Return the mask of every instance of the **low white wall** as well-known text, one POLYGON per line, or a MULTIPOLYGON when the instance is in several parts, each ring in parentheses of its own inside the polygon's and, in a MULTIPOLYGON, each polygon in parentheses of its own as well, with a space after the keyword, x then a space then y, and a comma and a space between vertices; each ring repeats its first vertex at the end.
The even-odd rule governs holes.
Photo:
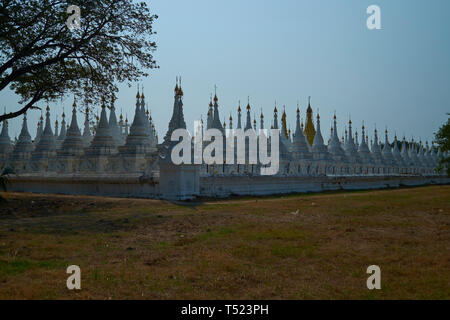
POLYGON ((266 176, 244 177, 224 177, 218 176, 216 177, 207 177, 201 178, 200 185, 200 195, 210 197, 227 197, 233 195, 263 195, 314 192, 342 190, 358 190, 375 189, 392 188, 404 186, 417 186, 429 184, 450 184, 450 178, 442 177, 424 177, 402 176, 392 177, 374 176, 370 177, 364 176, 328 177, 272 177, 266 176))
MULTIPOLYGON (((418 176, 393 176, 389 177, 377 176, 312 177, 242 176, 217 176, 213 177, 200 177, 200 196, 207 197, 227 197, 233 195, 264 195, 341 190, 358 190, 392 188, 403 186, 417 186, 429 184, 450 184, 450 178, 439 176, 422 177, 418 176)), ((44 176, 25 175, 10 177, 9 190, 21 192, 49 193, 62 194, 107 196, 122 197, 153 198, 162 198, 160 190, 159 178, 145 178, 128 175, 98 175, 94 176, 70 175, 60 175, 44 176)), ((187 199, 182 197, 164 195, 164 198, 172 200, 178 199, 187 199)))
POLYGON ((65 175, 57 176, 38 176, 27 175, 23 176, 10 177, 9 182, 8 189, 12 191, 24 192, 47 193, 61 194, 86 195, 123 197, 154 198, 159 194, 159 184, 157 180, 153 179, 143 179, 139 177, 115 175, 116 176, 107 175, 85 176, 76 175, 70 176, 65 175))

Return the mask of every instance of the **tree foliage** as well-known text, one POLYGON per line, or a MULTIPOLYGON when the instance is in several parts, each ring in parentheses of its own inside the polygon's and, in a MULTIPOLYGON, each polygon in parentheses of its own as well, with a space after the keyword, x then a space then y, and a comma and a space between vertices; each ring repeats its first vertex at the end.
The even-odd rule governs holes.
MULTIPOLYGON (((450 118, 447 118, 447 123, 443 124, 435 135, 435 142, 440 148, 443 152, 448 151, 450 151, 450 118)), ((440 159, 440 164, 438 169, 440 170, 444 168, 447 168, 447 174, 450 175, 450 157, 446 157, 448 158, 444 158, 440 159)))
POLYGON ((83 94, 87 100, 98 104, 102 97, 109 99, 117 93, 117 84, 121 82, 130 83, 148 75, 148 70, 158 67, 152 56, 157 47, 151 36, 155 34, 152 24, 158 16, 151 13, 146 2, 136 2, 132 0, 72 0, 68 1, 50 0, 1 0, 0 5, 0 91, 9 88, 21 97, 21 106, 14 112, 0 116, 0 121, 18 116, 31 108, 35 108, 38 100, 55 100, 69 93, 83 94), (78 5, 81 10, 81 28, 69 30, 65 23, 71 14, 66 11, 70 5, 78 5))

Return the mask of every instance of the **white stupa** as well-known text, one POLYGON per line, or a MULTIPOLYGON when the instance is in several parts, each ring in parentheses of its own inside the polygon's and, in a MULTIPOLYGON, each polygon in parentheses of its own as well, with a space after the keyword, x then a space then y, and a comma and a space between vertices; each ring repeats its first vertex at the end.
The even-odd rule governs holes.
POLYGON ((312 154, 309 149, 308 144, 302 130, 300 122, 300 111, 299 107, 297 107, 297 111, 296 128, 292 146, 293 158, 297 160, 304 159, 308 159, 308 160, 312 159, 312 154))

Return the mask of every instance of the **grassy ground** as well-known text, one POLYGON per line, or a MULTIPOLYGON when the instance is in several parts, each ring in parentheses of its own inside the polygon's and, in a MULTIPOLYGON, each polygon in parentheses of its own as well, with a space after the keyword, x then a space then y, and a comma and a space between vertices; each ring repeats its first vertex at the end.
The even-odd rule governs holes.
POLYGON ((4 194, 8 202, 0 204, 0 299, 41 299, 259 299, 450 299, 450 185, 408 189, 260 198, 249 198, 186 204, 170 203, 166 201, 10 193, 4 194), (69 291, 66 287, 66 267, 73 264, 80 266, 82 273, 82 291, 69 291), (368 290, 366 286, 366 268, 373 264, 381 266, 382 290, 368 290))

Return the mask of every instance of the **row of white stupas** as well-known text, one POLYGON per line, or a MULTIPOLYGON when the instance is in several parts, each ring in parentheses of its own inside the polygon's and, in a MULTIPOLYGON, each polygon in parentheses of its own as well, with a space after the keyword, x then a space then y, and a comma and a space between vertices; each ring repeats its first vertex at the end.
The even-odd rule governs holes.
MULTIPOLYGON (((55 123, 55 133, 53 133, 50 118, 50 110, 47 105, 45 125, 42 116, 34 141, 28 131, 26 113, 23 118, 22 129, 18 139, 13 144, 8 133, 8 122, 4 120, 0 140, 0 168, 7 165, 13 167, 17 173, 74 174, 136 174, 149 176, 158 174, 158 164, 164 157, 164 151, 174 144, 170 140, 171 133, 178 128, 186 128, 183 111, 183 91, 177 82, 175 89, 175 98, 172 118, 169 124, 169 128, 162 144, 158 144, 158 138, 148 110, 146 112, 144 94, 137 93, 135 115, 131 127, 120 115, 120 122, 116 118, 114 100, 110 106, 109 120, 107 114, 105 101, 101 107, 101 113, 94 130, 89 125, 89 111, 86 107, 83 133, 79 128, 77 120, 77 106, 74 100, 70 126, 66 127, 64 113, 60 129, 58 134, 58 122, 55 123)), ((371 144, 363 124, 360 142, 356 131, 354 135, 351 120, 343 138, 339 139, 336 119, 335 115, 330 138, 326 146, 322 137, 319 114, 314 127, 310 102, 308 102, 307 116, 305 127, 300 119, 300 111, 297 106, 296 130, 292 135, 286 124, 286 111, 282 113, 280 135, 280 169, 277 175, 396 175, 400 174, 427 175, 439 174, 435 171, 441 157, 449 156, 436 148, 403 139, 401 143, 395 137, 393 143, 389 142, 387 129, 385 133, 384 145, 380 142, 376 128, 371 144)), ((223 165, 201 165, 201 175, 238 175, 259 174, 258 165, 223 165)), ((216 94, 209 104, 206 129, 215 128, 224 132, 227 124, 220 121, 218 99, 216 94)), ((241 122, 241 109, 239 105, 237 127, 246 130, 257 130, 256 119, 251 120, 251 106, 248 102, 245 127, 241 122)), ((275 106, 272 128, 278 130, 278 111, 275 106)), ((264 129, 264 117, 261 112, 259 128, 264 129)), ((228 129, 233 127, 233 120, 230 114, 228 129)))

